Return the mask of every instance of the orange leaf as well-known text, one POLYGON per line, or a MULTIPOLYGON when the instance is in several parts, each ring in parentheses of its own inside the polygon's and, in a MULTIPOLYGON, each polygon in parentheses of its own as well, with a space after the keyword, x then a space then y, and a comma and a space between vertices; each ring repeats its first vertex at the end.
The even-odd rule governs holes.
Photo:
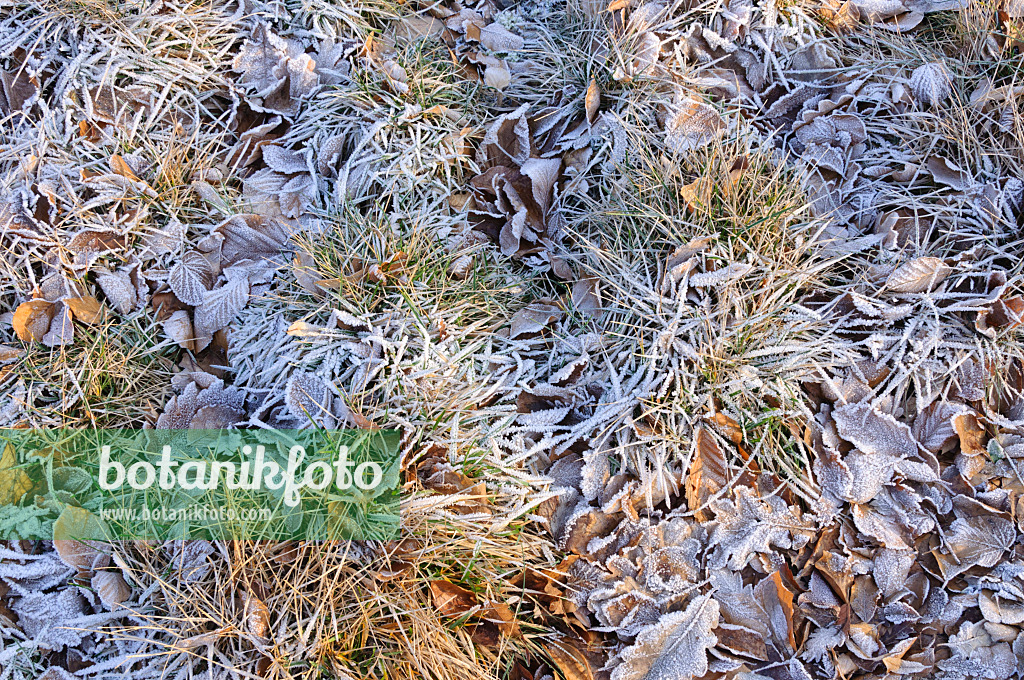
POLYGON ((955 417, 953 422, 954 428, 960 439, 961 451, 965 454, 971 456, 985 454, 987 450, 985 440, 986 432, 979 422, 978 418, 974 414, 966 413, 955 417))
POLYGON ((685 482, 685 496, 688 505, 699 521, 704 522, 711 518, 709 510, 703 507, 713 495, 727 486, 730 478, 727 462, 723 453, 711 434, 706 431, 704 427, 698 426, 695 433, 695 455, 685 482))
POLYGON ((43 299, 36 299, 22 303, 15 311, 13 319, 13 328, 20 339, 25 342, 40 341, 47 332, 54 313, 53 304, 43 299))
POLYGON ((464 588, 445 580, 431 580, 429 586, 435 607, 442 616, 451 617, 460 617, 478 604, 475 594, 464 588))
POLYGON ((99 301, 93 296, 84 296, 84 297, 64 299, 64 301, 69 307, 75 319, 87 324, 95 324, 102 318, 102 307, 99 301))

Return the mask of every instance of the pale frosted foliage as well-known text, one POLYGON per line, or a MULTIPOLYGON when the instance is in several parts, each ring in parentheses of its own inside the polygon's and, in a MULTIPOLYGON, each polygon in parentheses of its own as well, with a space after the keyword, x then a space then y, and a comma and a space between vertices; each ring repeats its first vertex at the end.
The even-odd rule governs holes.
POLYGON ((101 287, 111 306, 121 313, 126 314, 132 311, 138 303, 137 291, 128 271, 123 269, 118 271, 101 274, 97 277, 97 282, 101 287))
POLYGON ((638 635, 635 644, 622 652, 622 663, 612 672, 612 680, 689 680, 703 676, 709 670, 706 650, 718 643, 713 631, 719 621, 719 607, 717 602, 708 595, 693 599, 685 610, 665 615, 658 622, 638 635))
POLYGON ((294 373, 289 379, 285 387, 285 402, 293 417, 303 420, 319 421, 329 410, 329 394, 326 384, 316 375, 305 373, 294 373))
POLYGON ((935 106, 940 104, 949 97, 951 91, 950 76, 943 62, 936 61, 927 63, 915 69, 910 78, 909 83, 911 90, 918 101, 929 106, 935 106))
POLYGON ((168 274, 168 284, 179 300, 189 305, 198 306, 203 304, 206 294, 213 285, 214 273, 207 259, 201 253, 193 251, 184 255, 170 270, 168 274))
POLYGON ((195 309, 195 333, 197 338, 208 340, 215 332, 228 326, 245 306, 249 298, 249 282, 247 278, 239 278, 226 283, 221 287, 204 293, 202 303, 195 309))
POLYGON ((932 257, 920 257, 900 266, 891 273, 886 282, 886 288, 898 293, 918 293, 930 291, 940 284, 953 270, 940 259, 932 257))
POLYGON ((686 152, 706 146, 724 131, 725 123, 714 107, 702 101, 688 98, 682 101, 665 123, 665 135, 666 145, 675 152, 686 152))
POLYGON ((975 566, 992 567, 1015 542, 1016 532, 1013 525, 1009 520, 995 516, 979 516, 956 519, 951 525, 945 541, 950 553, 936 556, 945 577, 950 578, 975 566))
POLYGON ((711 507, 716 515, 716 520, 712 523, 709 544, 714 550, 708 559, 710 567, 741 570, 759 553, 769 553, 774 549, 794 549, 805 545, 815 534, 814 523, 801 517, 797 510, 787 505, 784 500, 776 496, 760 498, 748 487, 738 487, 735 491, 735 500, 722 499, 711 502, 711 507))

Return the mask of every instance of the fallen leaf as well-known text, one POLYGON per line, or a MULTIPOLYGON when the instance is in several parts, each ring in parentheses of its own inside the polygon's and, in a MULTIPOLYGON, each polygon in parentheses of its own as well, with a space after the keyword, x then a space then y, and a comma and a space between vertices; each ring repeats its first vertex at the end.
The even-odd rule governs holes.
POLYGON ((446 580, 430 580, 429 585, 435 608, 442 616, 455 618, 465 614, 478 605, 476 595, 470 591, 446 580))
POLYGON ((886 280, 885 288, 898 293, 919 293, 932 290, 952 272, 952 268, 946 265, 941 259, 932 257, 921 257, 910 261, 894 270, 886 280))
POLYGON ((64 300, 70 309, 75 319, 86 324, 97 324, 102 318, 102 305, 94 296, 85 296, 84 297, 68 298, 64 300))
POLYGON ((704 427, 698 426, 695 431, 694 440, 695 454, 685 481, 685 495, 688 507, 694 512, 698 521, 705 522, 711 519, 712 515, 706 505, 711 498, 728 485, 730 476, 726 458, 714 438, 704 427))
POLYGON ((41 341, 49 329, 54 313, 54 304, 40 298, 27 301, 18 306, 14 313, 12 322, 15 332, 23 342, 36 342, 41 341))

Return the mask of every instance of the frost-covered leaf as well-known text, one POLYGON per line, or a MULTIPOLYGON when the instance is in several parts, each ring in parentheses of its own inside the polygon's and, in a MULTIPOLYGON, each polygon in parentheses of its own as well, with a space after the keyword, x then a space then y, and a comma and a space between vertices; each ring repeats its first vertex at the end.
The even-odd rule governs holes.
POLYGON ((678 106, 665 122, 666 145, 672 150, 680 153, 704 147, 721 134, 726 129, 723 119, 714 107, 700 100, 687 98, 678 106))
POLYGON ((694 597, 685 610, 663 615, 657 623, 642 630, 633 644, 621 653, 621 663, 612 671, 611 680, 689 680, 704 676, 708 670, 707 650, 718 643, 713 631, 719 625, 719 604, 709 596, 694 597))
POLYGON ((90 585, 98 594, 102 603, 110 609, 114 609, 131 596, 131 588, 120 572, 111 570, 103 570, 97 572, 91 580, 90 585))
POLYGON ((54 314, 47 333, 43 336, 42 340, 43 344, 49 347, 59 347, 72 343, 74 338, 74 327, 71 312, 68 306, 61 301, 54 306, 54 314))
POLYGON ((278 257, 289 242, 291 231, 287 224, 275 219, 252 214, 233 216, 213 229, 213 234, 223 237, 221 251, 222 263, 224 267, 247 260, 259 263, 278 257))
POLYGON ((953 425, 954 418, 960 415, 969 413, 969 409, 964 405, 945 401, 935 401, 918 414, 913 423, 913 435, 922 446, 933 453, 938 453, 944 448, 956 440, 957 434, 953 425))
POLYGON ((285 402, 292 416, 303 420, 310 419, 317 421, 329 412, 329 392, 327 386, 320 377, 310 373, 295 372, 287 381, 285 389, 285 402))
POLYGON ((97 275, 97 281, 112 307, 122 314, 126 314, 133 310, 139 302, 136 288, 128 271, 123 268, 115 272, 107 272, 97 275))
POLYGON ((165 320, 162 323, 165 334, 173 341, 183 348, 188 349, 193 349, 194 333, 191 320, 188 312, 184 310, 178 310, 165 320))
POLYGON ((481 28, 479 32, 478 42, 492 52, 512 52, 522 50, 525 42, 521 37, 512 33, 506 29, 500 24, 495 22, 481 28))
POLYGON ((747 264, 735 263, 714 271, 694 274, 689 277, 689 285, 696 288, 714 287, 723 286, 740 279, 747 275, 753 270, 753 266, 747 264))
POLYGON ((940 259, 932 257, 920 257, 903 264, 892 272, 886 281, 885 288, 898 293, 920 293, 932 290, 948 276, 953 270, 940 259))
POLYGON ((976 516, 956 519, 950 527, 946 535, 946 544, 949 548, 950 554, 934 552, 944 577, 948 580, 972 567, 994 567, 1005 551, 1012 547, 1016 539, 1016 532, 1013 524, 1007 519, 994 516, 976 516))
POLYGON ((910 78, 909 83, 910 89, 916 99, 927 106, 936 106, 949 97, 951 90, 950 76, 943 62, 936 61, 927 63, 915 69, 910 78))
POLYGON ((208 292, 204 296, 202 304, 196 307, 194 325, 196 340, 209 340, 215 332, 228 326, 245 306, 249 298, 249 281, 245 278, 239 278, 227 282, 221 287, 208 292))
POLYGON ((10 607, 18 616, 22 630, 43 648, 56 651, 79 645, 88 632, 75 622, 86 614, 86 601, 76 588, 66 588, 55 593, 31 592, 18 599, 10 607))
POLYGON ((901 458, 914 457, 917 453, 918 447, 909 427, 905 424, 898 421, 891 415, 880 412, 869 404, 859 403, 845 405, 835 409, 832 414, 840 436, 853 444, 863 452, 901 458))
POLYGON ((194 251, 189 251, 168 271, 168 284, 177 298, 186 304, 193 306, 198 306, 202 304, 207 293, 213 285, 215 277, 213 270, 208 260, 201 253, 194 251))
POLYGON ((558 320, 563 314, 562 310, 551 304, 540 302, 536 302, 528 305, 514 314, 511 321, 510 338, 514 339, 521 336, 529 336, 540 332, 550 324, 558 320))
POLYGON ((715 548, 709 559, 709 565, 715 568, 727 567, 740 571, 759 553, 768 554, 775 548, 786 550, 795 549, 804 545, 814 536, 815 528, 813 523, 801 517, 796 509, 789 506, 778 496, 759 497, 753 489, 745 486, 739 486, 734 489, 735 499, 722 498, 712 501, 710 505, 717 518, 710 524, 711 534, 708 545, 715 548))
POLYGON ((287 174, 292 174, 308 172, 306 160, 304 155, 298 152, 275 145, 266 145, 261 148, 264 160, 268 167, 280 173, 287 174))

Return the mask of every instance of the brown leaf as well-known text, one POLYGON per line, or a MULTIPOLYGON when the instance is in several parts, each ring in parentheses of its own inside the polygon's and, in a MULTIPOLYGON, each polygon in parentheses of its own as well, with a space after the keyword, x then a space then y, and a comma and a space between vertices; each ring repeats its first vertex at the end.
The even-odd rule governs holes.
POLYGON ((601 102, 601 91, 597 84, 596 79, 592 79, 586 92, 585 99, 585 107, 587 119, 589 123, 593 124, 597 117, 601 102))
POLYGON ((243 609, 243 625, 245 630, 254 636, 261 639, 267 639, 269 632, 269 611, 267 607, 260 599, 249 593, 242 593, 243 609))
POLYGON ((15 310, 12 322, 15 332, 23 342, 40 342, 49 329, 54 313, 54 304, 42 299, 35 299, 23 303, 15 310))
POLYGON ((70 298, 63 300, 71 310, 73 317, 77 320, 89 325, 98 323, 102 317, 102 305, 94 296, 85 296, 84 297, 70 298))
POLYGON ((580 643, 568 638, 560 638, 544 645, 544 650, 552 662, 565 680, 595 680, 595 670, 580 643))
POLYGON ((987 453, 986 440, 986 430, 980 423, 976 415, 971 413, 965 413, 954 417, 953 426, 960 440, 961 451, 965 454, 970 456, 981 455, 987 453))
POLYGON ((104 570, 96 573, 91 580, 90 585, 97 593, 104 604, 112 610, 130 597, 132 590, 120 572, 104 570))
POLYGON ((460 617, 478 605, 476 594, 468 590, 446 580, 431 580, 429 584, 434 606, 441 615, 447 617, 460 617))
POLYGON ((685 482, 685 497, 689 508, 695 512, 695 516, 701 523, 711 519, 711 513, 705 506, 710 498, 728 485, 730 477, 726 458, 712 435, 706 431, 704 427, 698 426, 695 432, 695 455, 685 482))
POLYGON ((109 168, 115 173, 127 179, 134 181, 140 181, 135 173, 122 156, 118 154, 113 154, 109 160, 109 168))

